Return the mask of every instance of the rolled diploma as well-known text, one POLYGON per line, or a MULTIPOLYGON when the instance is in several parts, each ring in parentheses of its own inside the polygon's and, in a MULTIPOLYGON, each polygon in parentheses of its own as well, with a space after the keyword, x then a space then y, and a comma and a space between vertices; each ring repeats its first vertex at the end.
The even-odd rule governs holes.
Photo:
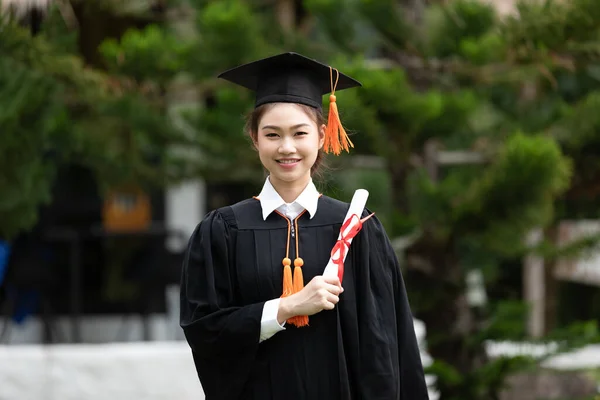
MULTIPOLYGON (((369 193, 366 189, 359 189, 355 191, 355 192, 351 201, 349 209, 344 220, 344 224, 352 215, 356 214, 360 219, 365 208, 369 193)), ((337 276, 338 272, 338 267, 333 261, 331 257, 324 271, 323 276, 337 276)), ((342 239, 341 238, 341 231, 338 236, 338 240, 342 239)), ((344 256, 344 262, 348 252, 347 250, 344 256)), ((351 243, 352 239, 348 242, 351 243)))

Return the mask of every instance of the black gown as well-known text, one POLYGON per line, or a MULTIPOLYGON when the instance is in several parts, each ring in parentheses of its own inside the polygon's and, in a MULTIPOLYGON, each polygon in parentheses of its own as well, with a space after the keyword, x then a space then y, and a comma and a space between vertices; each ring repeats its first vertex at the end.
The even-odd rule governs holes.
MULTIPOLYGON (((288 224, 285 218, 275 212, 263 221, 259 200, 249 199, 239 203, 210 212, 198 226, 190 239, 183 266, 181 293, 181 325, 192 351, 195 366, 207 400, 360 400, 423 400, 428 398, 424 375, 414 330, 412 316, 398 262, 380 222, 375 217, 368 220, 353 241, 344 265, 343 292, 335 309, 318 313, 309 317, 309 326, 300 328, 287 324, 285 329, 259 344, 261 317, 265 302, 281 296, 283 273, 282 261, 286 252, 288 224)), ((349 205, 326 196, 321 196, 316 214, 311 220, 306 212, 298 220, 299 252, 304 261, 303 271, 305 285, 315 276, 323 273, 349 205)), ((296 258, 293 239, 290 243, 290 259, 296 258)))

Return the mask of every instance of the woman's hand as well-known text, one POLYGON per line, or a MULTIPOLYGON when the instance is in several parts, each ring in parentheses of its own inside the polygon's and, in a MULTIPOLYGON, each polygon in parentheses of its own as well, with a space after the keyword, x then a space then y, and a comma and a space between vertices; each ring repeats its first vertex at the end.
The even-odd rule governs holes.
POLYGON ((287 297, 281 298, 277 317, 280 324, 293 316, 302 315, 313 315, 323 310, 332 310, 339 301, 339 294, 343 292, 338 276, 330 277, 316 276, 299 292, 287 297))

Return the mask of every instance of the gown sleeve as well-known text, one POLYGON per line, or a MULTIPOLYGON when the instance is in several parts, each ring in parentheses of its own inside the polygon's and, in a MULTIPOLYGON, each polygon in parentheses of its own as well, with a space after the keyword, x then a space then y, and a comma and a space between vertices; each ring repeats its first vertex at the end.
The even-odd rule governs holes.
POLYGON ((359 361, 359 391, 363 398, 370 399, 425 400, 429 399, 420 354, 414 329, 413 319, 398 260, 382 225, 377 218, 373 218, 363 225, 363 231, 359 234, 361 238, 355 260, 356 266, 355 279, 359 361))
POLYGON ((264 302, 241 306, 237 298, 235 268, 235 230, 217 209, 208 214, 198 226, 190 238, 183 265, 180 299, 181 303, 180 323, 191 350, 198 375, 207 399, 235 399, 239 398, 250 375, 258 351, 261 326, 261 318, 264 302))

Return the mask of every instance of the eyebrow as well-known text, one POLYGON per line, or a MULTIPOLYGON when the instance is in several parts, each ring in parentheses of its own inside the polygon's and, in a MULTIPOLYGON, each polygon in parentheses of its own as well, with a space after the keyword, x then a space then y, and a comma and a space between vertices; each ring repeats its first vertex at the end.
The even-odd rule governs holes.
MULTIPOLYGON (((261 130, 269 129, 276 130, 281 130, 281 128, 277 126, 271 125, 266 125, 261 128, 261 130)), ((291 130, 293 130, 306 126, 310 126, 310 125, 305 123, 301 123, 290 127, 291 130)))

